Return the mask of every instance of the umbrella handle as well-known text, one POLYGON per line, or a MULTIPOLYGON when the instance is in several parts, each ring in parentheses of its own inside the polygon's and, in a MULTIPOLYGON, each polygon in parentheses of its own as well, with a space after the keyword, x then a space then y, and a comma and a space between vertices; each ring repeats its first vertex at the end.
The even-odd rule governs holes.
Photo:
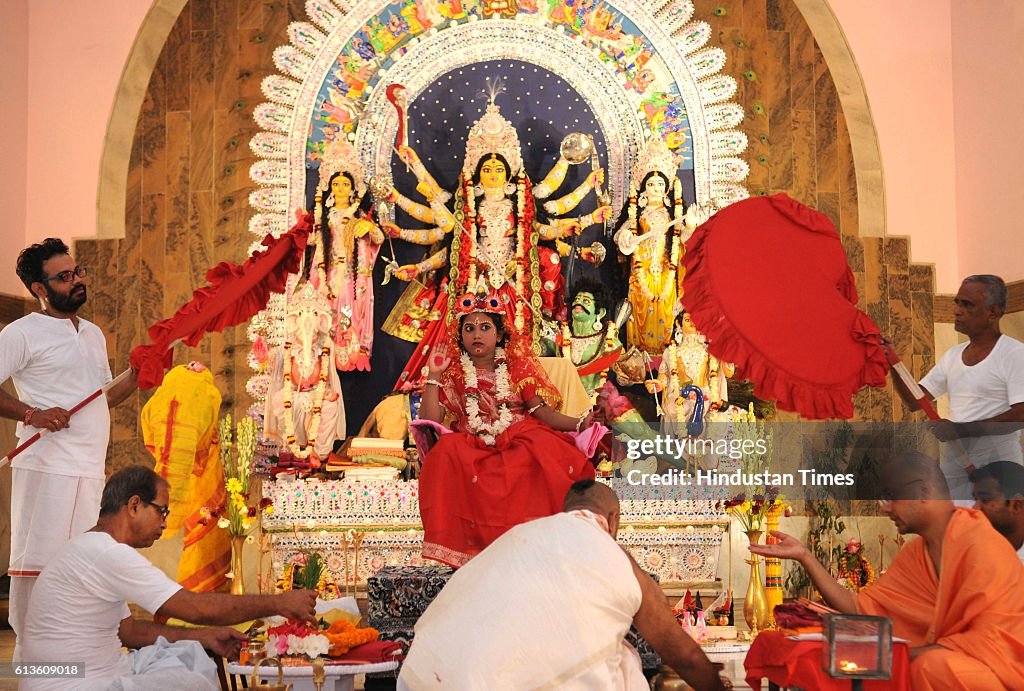
MULTIPOLYGON (((132 374, 132 369, 128 368, 101 388, 96 390, 78 403, 67 412, 72 416, 101 395, 105 394, 110 389, 120 384, 132 374)), ((42 429, 21 444, 0 460, 0 468, 4 467, 22 452, 31 446, 44 436, 51 433, 49 429, 42 429)), ((172 346, 181 342, 178 339, 172 346)))

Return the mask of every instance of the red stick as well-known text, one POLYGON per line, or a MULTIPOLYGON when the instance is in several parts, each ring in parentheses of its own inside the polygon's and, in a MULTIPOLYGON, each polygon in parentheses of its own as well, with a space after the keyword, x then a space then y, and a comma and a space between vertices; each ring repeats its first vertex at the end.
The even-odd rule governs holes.
MULTIPOLYGON (((886 352, 894 373, 898 376, 926 415, 931 420, 938 420, 942 419, 924 390, 916 381, 891 345, 885 346, 886 352)), ((961 442, 957 438, 948 442, 956 461, 961 465, 968 474, 972 473, 976 469, 961 442)))
MULTIPOLYGON (((70 417, 72 416, 98 397, 130 375, 132 369, 128 369, 123 372, 105 386, 95 391, 77 404, 68 411, 70 417)), ((41 430, 18 446, 0 461, 0 469, 11 462, 16 456, 35 443, 45 435, 51 433, 46 428, 41 430)))

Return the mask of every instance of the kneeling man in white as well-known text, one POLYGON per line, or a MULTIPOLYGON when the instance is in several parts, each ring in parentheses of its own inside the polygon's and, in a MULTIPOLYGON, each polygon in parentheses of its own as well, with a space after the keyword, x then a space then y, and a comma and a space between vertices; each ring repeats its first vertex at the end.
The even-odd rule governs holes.
POLYGON ((303 589, 279 595, 232 595, 224 593, 194 593, 182 588, 135 550, 150 546, 162 535, 168 510, 168 484, 150 469, 135 465, 113 475, 104 487, 97 526, 70 541, 42 571, 30 602, 22 644, 22 663, 84 663, 85 678, 24 679, 19 687, 25 691, 73 689, 79 691, 159 689, 163 691, 217 689, 216 669, 203 648, 227 657, 237 655, 245 635, 231 628, 187 628, 170 626, 132 618, 126 602, 132 601, 153 614, 177 618, 190 623, 222 627, 273 614, 310 621, 315 619, 315 592, 303 589), (124 655, 122 645, 133 650, 124 655))

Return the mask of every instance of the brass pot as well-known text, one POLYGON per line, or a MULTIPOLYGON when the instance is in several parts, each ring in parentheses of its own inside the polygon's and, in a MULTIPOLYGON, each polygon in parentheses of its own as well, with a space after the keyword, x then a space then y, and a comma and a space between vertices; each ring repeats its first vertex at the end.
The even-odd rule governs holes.
POLYGON ((651 680, 650 687, 652 691, 694 691, 692 687, 683 680, 672 668, 667 665, 659 665, 657 674, 651 680))
POLYGON ((284 672, 282 664, 280 660, 276 658, 264 658, 257 662, 254 666, 249 688, 258 689, 261 691, 291 691, 294 686, 290 683, 284 683, 284 672), (259 668, 266 663, 271 663, 277 667, 278 675, 276 684, 261 684, 259 673, 259 668))

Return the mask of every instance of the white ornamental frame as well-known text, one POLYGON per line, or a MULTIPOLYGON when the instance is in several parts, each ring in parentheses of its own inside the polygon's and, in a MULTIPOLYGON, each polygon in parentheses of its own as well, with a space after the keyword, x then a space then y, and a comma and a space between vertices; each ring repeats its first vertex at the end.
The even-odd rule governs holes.
MULTIPOLYGON (((274 61, 282 74, 265 78, 262 87, 269 101, 255 108, 255 118, 262 130, 249 143, 259 160, 250 168, 251 177, 262 187, 249 196, 254 212, 249 229, 259 237, 284 233, 292 222, 294 210, 304 207, 306 136, 321 85, 343 47, 363 26, 391 3, 384 0, 307 0, 306 11, 311 22, 296 22, 288 27, 290 43, 274 50, 274 61)), ((735 129, 745 115, 741 106, 729 101, 738 88, 734 78, 720 73, 725 65, 724 50, 706 47, 713 33, 706 22, 691 21, 694 10, 692 0, 618 0, 612 9, 632 21, 645 36, 680 91, 686 108, 692 141, 697 202, 719 208, 749 196, 743 184, 750 167, 739 157, 747 145, 746 135, 735 129)), ((543 15, 519 15, 514 19, 465 20, 430 30, 406 43, 407 53, 398 58, 381 84, 397 81, 391 76, 415 76, 414 96, 439 74, 478 59, 513 58, 554 71, 585 95, 594 93, 584 83, 596 58, 568 36, 556 51, 536 51, 536 42, 549 42, 560 32, 543 24, 543 15), (454 31, 461 37, 496 32, 503 37, 501 56, 495 53, 495 43, 489 43, 484 53, 481 42, 471 38, 469 46, 431 64, 426 76, 419 75, 421 57, 451 43, 447 34, 454 31), (573 63, 564 73, 560 70, 568 62, 573 63)), ((595 108, 592 94, 588 102, 600 119, 611 156, 608 174, 609 186, 621 199, 632 161, 642 147, 635 113, 625 114, 619 102, 628 99, 620 84, 617 91, 602 94, 601 108, 595 108)), ((369 174, 386 168, 383 151, 390 145, 395 120, 380 95, 367 87, 368 107, 356 139, 369 174)))

